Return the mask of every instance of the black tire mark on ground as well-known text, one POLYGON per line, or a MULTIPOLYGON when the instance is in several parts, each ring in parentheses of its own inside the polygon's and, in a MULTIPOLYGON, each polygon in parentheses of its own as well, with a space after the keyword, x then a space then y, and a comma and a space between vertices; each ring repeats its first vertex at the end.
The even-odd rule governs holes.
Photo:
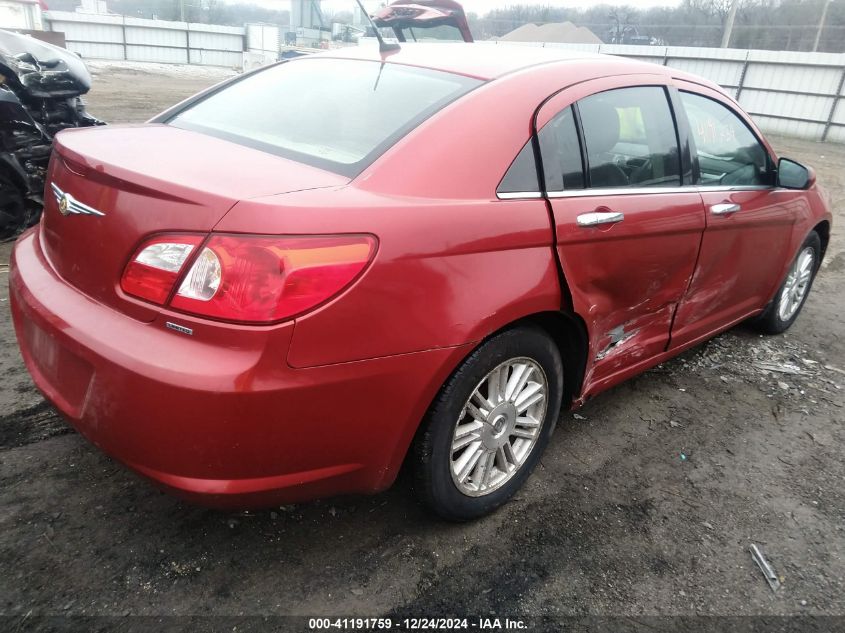
POLYGON ((34 405, 7 415, 0 416, 0 450, 6 450, 46 440, 52 437, 75 432, 59 415, 49 403, 43 401, 34 405))
MULTIPOLYGON (((573 499, 578 499, 583 487, 569 483, 553 498, 531 504, 511 503, 502 510, 518 521, 506 520, 490 543, 475 545, 458 562, 443 570, 425 575, 418 585, 416 598, 389 614, 394 619, 434 614, 445 617, 471 613, 480 615, 495 614, 501 616, 522 612, 527 602, 552 579, 578 574, 579 569, 590 569, 598 565, 614 572, 598 579, 582 580, 579 589, 569 596, 562 596, 555 607, 568 614, 589 613, 582 595, 601 594, 604 599, 626 600, 625 588, 634 584, 644 569, 632 567, 630 558, 614 551, 607 540, 609 530, 622 542, 633 534, 647 535, 653 509, 649 499, 629 505, 606 504, 587 510, 578 511, 573 499), (538 551, 545 552, 540 560, 532 556, 538 551), (605 584, 608 577, 616 582, 605 584), (499 562, 491 565, 491 559, 499 562)), ((653 562, 645 559, 640 565, 647 566, 653 562)))

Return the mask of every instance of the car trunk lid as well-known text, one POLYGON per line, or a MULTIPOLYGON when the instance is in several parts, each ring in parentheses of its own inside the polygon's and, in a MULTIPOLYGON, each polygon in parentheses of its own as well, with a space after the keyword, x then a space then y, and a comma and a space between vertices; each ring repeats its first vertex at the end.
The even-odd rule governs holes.
POLYGON ((120 289, 120 277, 129 258, 144 239, 153 234, 172 232, 209 232, 238 200, 302 190, 345 185, 348 178, 209 136, 164 125, 142 125, 74 130, 58 134, 48 176, 41 236, 44 251, 57 273, 67 282, 90 297, 140 320, 152 321, 160 308, 124 295, 120 289), (60 209, 61 192, 78 202, 62 213, 60 209))

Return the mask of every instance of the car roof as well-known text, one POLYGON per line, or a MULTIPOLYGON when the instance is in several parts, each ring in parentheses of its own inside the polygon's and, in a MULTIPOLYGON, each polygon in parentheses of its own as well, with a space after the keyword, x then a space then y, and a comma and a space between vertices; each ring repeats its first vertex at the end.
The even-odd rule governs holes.
POLYGON ((656 64, 631 60, 625 58, 575 50, 551 47, 522 46, 514 44, 456 43, 403 43, 400 50, 383 55, 379 51, 377 41, 367 41, 356 47, 349 47, 318 54, 317 57, 326 57, 380 61, 422 67, 489 80, 533 66, 552 63, 576 62, 582 60, 602 61, 609 71, 604 74, 614 74, 611 69, 618 67, 620 73, 644 72, 654 74, 666 74, 665 68, 656 64))

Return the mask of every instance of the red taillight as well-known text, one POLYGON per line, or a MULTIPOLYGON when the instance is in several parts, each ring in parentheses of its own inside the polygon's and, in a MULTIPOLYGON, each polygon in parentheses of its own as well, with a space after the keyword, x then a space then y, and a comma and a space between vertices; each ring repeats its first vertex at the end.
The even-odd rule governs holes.
POLYGON ((205 238, 201 235, 172 234, 157 236, 142 244, 134 254, 125 268, 121 281, 121 287, 126 293, 157 304, 163 304, 169 295, 184 265, 193 251, 205 238))
MULTIPOLYGON (((375 253, 376 238, 366 235, 289 237, 237 235, 212 235, 199 251, 191 253, 189 270, 181 275, 179 271, 165 280, 163 270, 148 271, 149 266, 137 260, 146 252, 156 256, 159 250, 172 254, 175 235, 166 235, 144 244, 127 267, 121 284, 125 292, 162 304, 180 279, 178 288, 170 302, 173 309, 228 321, 262 323, 279 321, 300 314, 325 302, 346 288, 366 266, 375 253)), ((197 246, 199 241, 182 243, 197 246)))

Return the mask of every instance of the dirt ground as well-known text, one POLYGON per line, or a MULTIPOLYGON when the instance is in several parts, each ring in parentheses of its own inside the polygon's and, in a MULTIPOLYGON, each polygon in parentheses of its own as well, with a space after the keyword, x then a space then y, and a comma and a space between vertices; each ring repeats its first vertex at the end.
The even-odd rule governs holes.
MULTIPOLYGON (((783 154, 815 166, 832 200, 838 221, 822 271, 801 317, 787 335, 763 338, 742 326, 603 395, 578 412, 565 414, 541 465, 517 498, 490 518, 459 526, 433 520, 417 503, 404 475, 390 491, 376 497, 336 499, 260 512, 228 514, 187 506, 161 493, 97 451, 61 421, 35 390, 19 357, 10 320, 7 288, 9 244, 0 246, 0 544, 0 615, 426 615, 642 616, 655 615, 845 615, 845 297, 841 291, 845 275, 845 147, 777 138, 774 143, 783 154), (751 542, 759 545, 784 582, 774 594, 748 554, 751 542)), ((190 69, 174 79, 158 67, 115 70, 97 63, 89 110, 109 122, 143 121, 165 107, 232 73, 190 69)))

